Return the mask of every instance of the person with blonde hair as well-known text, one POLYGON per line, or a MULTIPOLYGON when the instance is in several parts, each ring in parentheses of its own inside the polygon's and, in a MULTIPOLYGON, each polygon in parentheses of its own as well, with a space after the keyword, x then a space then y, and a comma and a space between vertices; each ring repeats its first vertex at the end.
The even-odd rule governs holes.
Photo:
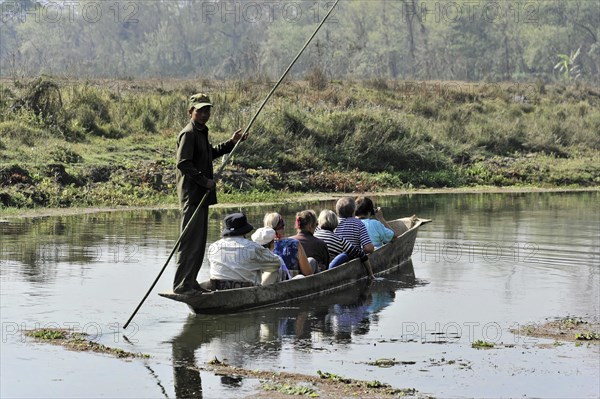
POLYGON ((284 233, 285 223, 283 218, 280 214, 273 212, 265 215, 263 223, 264 223, 264 227, 269 227, 275 230, 276 234, 273 252, 281 257, 289 271, 293 274, 301 274, 305 276, 312 275, 313 271, 311 265, 310 265, 303 247, 298 240, 291 238, 285 238, 285 231, 284 233))

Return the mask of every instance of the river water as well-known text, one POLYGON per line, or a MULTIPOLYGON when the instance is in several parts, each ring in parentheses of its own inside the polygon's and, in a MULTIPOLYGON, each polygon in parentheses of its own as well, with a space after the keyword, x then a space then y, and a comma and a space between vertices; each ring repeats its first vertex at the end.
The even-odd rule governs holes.
MULTIPOLYGON (((362 285, 324 299, 230 315, 192 316, 185 305, 159 297, 156 293, 169 290, 175 267, 171 263, 124 336, 122 327, 164 263, 178 234, 178 211, 134 211, 5 220, 0 221, 1 303, 2 331, 0 381, 2 397, 244 397, 257 391, 260 381, 215 375, 186 366, 201 366, 215 358, 244 368, 299 372, 314 375, 319 370, 364 380, 377 380, 438 397, 600 397, 600 354, 597 345, 554 344, 553 340, 529 338, 517 332, 528 324, 566 316, 600 317, 600 191, 562 193, 422 194, 375 198, 388 219, 416 214, 434 221, 420 229, 411 264, 399 272, 371 285, 362 285), (25 329, 59 327, 85 332, 102 344, 151 355, 150 359, 125 361, 102 355, 68 351, 60 347, 33 342, 24 336, 25 329), (405 363, 386 368, 367 364, 381 358, 392 358, 405 363), (476 339, 495 343, 494 349, 480 350, 470 347, 476 339)), ((296 210, 334 208, 333 201, 245 208, 249 221, 259 228, 264 212, 276 210, 284 215, 291 228, 296 210)), ((222 217, 236 209, 217 208, 211 211, 209 241, 218 239, 222 217)))

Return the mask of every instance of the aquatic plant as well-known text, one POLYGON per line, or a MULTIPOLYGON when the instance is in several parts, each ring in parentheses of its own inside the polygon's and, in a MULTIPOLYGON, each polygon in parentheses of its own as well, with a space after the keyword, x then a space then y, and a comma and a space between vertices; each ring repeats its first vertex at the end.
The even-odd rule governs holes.
POLYGON ((333 373, 325 372, 320 371, 322 370, 317 370, 317 374, 318 374, 320 378, 325 379, 331 380, 336 382, 340 382, 348 384, 349 384, 353 381, 351 379, 345 378, 333 373))
POLYGON ((67 338, 67 332, 63 330, 51 329, 40 329, 36 330, 27 331, 26 335, 35 338, 42 340, 61 340, 67 338))
POLYGON ((386 368, 391 367, 400 363, 401 362, 395 361, 395 359, 382 358, 371 362, 367 362, 368 366, 369 365, 386 368))
POLYGON ((229 365, 223 361, 220 361, 215 355, 214 359, 210 360, 208 363, 209 365, 222 366, 226 367, 229 365))
POLYGON ((472 348, 479 349, 489 349, 494 347, 494 344, 483 340, 477 340, 471 344, 472 348))
POLYGON ((28 331, 27 330, 26 335, 37 340, 43 341, 62 346, 67 349, 76 351, 100 353, 113 355, 118 358, 150 358, 150 355, 146 354, 129 352, 118 348, 113 348, 87 339, 87 334, 63 329, 37 329, 28 331))
POLYGON ((287 395, 299 395, 313 397, 319 397, 318 393, 312 388, 307 386, 301 385, 294 385, 275 383, 265 383, 261 384, 261 389, 268 391, 277 391, 287 395))
POLYGON ((590 332, 576 333, 575 338, 577 340, 583 340, 587 341, 594 340, 600 340, 600 333, 590 332))

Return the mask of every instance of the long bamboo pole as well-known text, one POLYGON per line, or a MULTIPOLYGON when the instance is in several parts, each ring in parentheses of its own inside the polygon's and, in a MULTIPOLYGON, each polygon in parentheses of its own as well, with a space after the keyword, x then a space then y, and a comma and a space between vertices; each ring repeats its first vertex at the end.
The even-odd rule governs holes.
MULTIPOLYGON (((324 24, 340 0, 336 0, 323 19, 312 34, 308 39, 268 94, 263 101, 253 116, 244 130, 242 136, 243 139, 247 138, 251 127, 264 107, 267 102, 288 73, 320 29, 324 24)), ((182 239, 188 232, 189 226, 193 225, 192 222, 196 217, 200 208, 204 205, 212 189, 208 189, 195 211, 178 238, 171 251, 167 259, 152 284, 127 321, 122 328, 126 329, 145 301, 159 280, 179 245, 182 239)), ((244 140, 240 139, 235 145, 230 153, 226 155, 221 165, 214 176, 215 181, 219 179, 222 172, 228 161, 239 145, 244 140)))

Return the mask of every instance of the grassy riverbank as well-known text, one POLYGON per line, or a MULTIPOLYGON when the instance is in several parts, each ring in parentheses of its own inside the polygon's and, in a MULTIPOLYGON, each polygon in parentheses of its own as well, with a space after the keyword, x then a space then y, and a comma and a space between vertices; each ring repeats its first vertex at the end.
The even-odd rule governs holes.
MULTIPOLYGON (((263 202, 295 197, 300 193, 376 192, 424 188, 497 187, 599 187, 600 181, 600 89, 592 87, 442 82, 416 83, 379 81, 355 82, 328 82, 315 79, 304 82, 287 82, 281 86, 254 125, 250 139, 239 147, 220 184, 221 202, 263 202)), ((66 207, 165 206, 176 205, 174 166, 176 134, 187 121, 186 98, 191 93, 203 91, 210 93, 215 108, 210 123, 213 142, 225 140, 236 127, 245 125, 270 88, 270 82, 165 81, 71 81, 43 78, 30 81, 2 81, 0 100, 0 208, 66 207)))

